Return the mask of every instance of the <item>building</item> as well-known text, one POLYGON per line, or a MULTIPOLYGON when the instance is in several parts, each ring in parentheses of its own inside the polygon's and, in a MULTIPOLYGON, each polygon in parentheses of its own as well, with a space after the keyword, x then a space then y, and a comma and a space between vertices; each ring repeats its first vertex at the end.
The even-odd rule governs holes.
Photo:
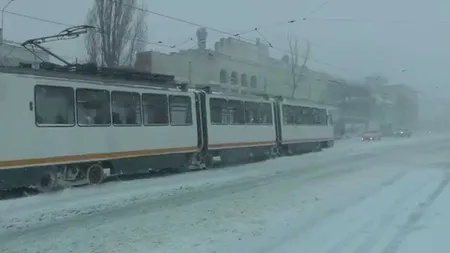
POLYGON ((393 105, 389 108, 388 115, 388 120, 394 128, 407 128, 411 129, 416 127, 418 122, 419 108, 419 100, 417 92, 408 86, 404 84, 395 84, 391 85, 384 85, 384 97, 391 101, 393 105))
POLYGON ((157 73, 174 75, 177 80, 190 83, 192 87, 208 85, 215 91, 234 94, 256 94, 265 93, 278 96, 293 97, 300 99, 307 99, 322 103, 326 103, 329 96, 328 87, 334 83, 330 82, 332 77, 324 73, 313 71, 306 68, 298 70, 300 82, 297 88, 293 89, 292 71, 288 56, 278 59, 272 58, 269 54, 269 46, 258 41, 254 44, 233 38, 223 38, 215 44, 214 50, 206 49, 206 37, 205 30, 199 29, 197 33, 198 41, 198 48, 167 54, 153 51, 138 53, 135 66, 139 70, 157 73))
POLYGON ((407 128, 411 129, 416 127, 418 119, 418 109, 419 105, 417 93, 408 86, 403 84, 389 85, 386 78, 370 77, 365 79, 366 83, 352 84, 347 84, 342 90, 343 101, 337 105, 341 111, 340 121, 336 123, 341 132, 350 133, 358 133, 366 129, 370 126, 375 126, 384 134, 389 135, 394 130, 398 128, 407 128))
MULTIPOLYGON (((20 43, 15 42, 6 40, 0 38, 0 66, 17 66, 21 63, 34 64, 38 64, 43 61, 49 62, 50 58, 49 54, 37 48, 34 52, 35 54, 32 53, 23 47, 22 47, 20 43)), ((1 28, 0 33, 1 35, 1 28)))
MULTIPOLYGON (((272 58, 269 53, 269 46, 257 40, 255 44, 246 42, 235 38, 223 38, 216 42, 213 51, 206 48, 207 29, 198 29, 197 34, 198 44, 197 48, 167 54, 153 51, 138 53, 136 58, 135 67, 140 70, 155 73, 174 75, 176 80, 189 83, 191 87, 195 87, 209 85, 213 91, 234 94, 259 94, 263 93, 275 96, 292 97, 299 99, 305 99, 338 107, 334 112, 334 120, 336 124, 338 133, 346 132, 347 125, 358 125, 358 129, 373 123, 384 126, 398 125, 400 115, 394 116, 393 109, 398 100, 386 95, 386 88, 388 80, 380 75, 367 77, 364 82, 356 83, 348 83, 344 80, 339 80, 325 73, 299 67, 295 70, 299 85, 293 90, 293 82, 292 67, 289 56, 285 55, 279 59, 272 58)), ((400 94, 401 90, 395 90, 395 94, 400 94)), ((394 86, 389 87, 394 93, 394 86)))

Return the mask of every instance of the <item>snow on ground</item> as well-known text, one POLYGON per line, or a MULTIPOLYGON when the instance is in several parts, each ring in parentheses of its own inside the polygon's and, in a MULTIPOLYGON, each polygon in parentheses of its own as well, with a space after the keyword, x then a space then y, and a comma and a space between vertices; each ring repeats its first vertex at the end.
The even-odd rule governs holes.
POLYGON ((306 155, 299 157, 286 157, 261 163, 210 171, 198 172, 162 178, 109 183, 99 187, 89 188, 68 189, 58 193, 35 196, 34 197, 0 202, 0 231, 23 229, 34 225, 85 214, 89 214, 128 205, 142 201, 154 200, 166 196, 170 196, 207 187, 218 187, 237 180, 270 176, 272 174, 300 167, 305 168, 319 160, 326 162, 339 159, 346 160, 349 155, 364 155, 378 148, 391 147, 411 142, 411 140, 387 140, 383 142, 375 143, 363 143, 353 140, 344 140, 334 148, 320 153, 306 155))
MULTIPOLYGON (((383 234, 392 234, 394 239, 398 237, 398 225, 406 225, 409 218, 417 212, 417 203, 425 200, 444 176, 443 168, 447 165, 443 150, 448 149, 448 137, 437 136, 432 138, 420 137, 402 140, 384 140, 378 143, 366 143, 350 140, 341 141, 332 149, 317 153, 294 157, 281 158, 261 163, 223 169, 190 173, 162 178, 109 183, 98 187, 66 190, 60 193, 37 196, 0 202, 0 252, 72 252, 289 252, 364 252, 369 252, 377 246, 396 245, 383 234)), ((372 252, 395 252, 388 249, 372 252)))
MULTIPOLYGON (((409 233, 413 224, 427 204, 426 201, 434 192, 440 188, 442 183, 448 183, 448 178, 446 178, 442 171, 412 171, 395 182, 383 188, 371 196, 353 205, 345 206, 345 210, 326 217, 312 227, 305 229, 301 224, 303 220, 295 222, 296 226, 291 230, 286 232, 288 236, 280 239, 273 244, 264 245, 264 250, 258 252, 331 252, 335 253, 342 252, 380 252, 384 253, 397 252, 399 246, 402 242, 403 237, 409 233)), ((406 251, 410 252, 420 252, 418 251, 406 251)))
POLYGON ((404 233, 398 236, 405 241, 401 246, 396 243, 392 245, 393 250, 399 248, 398 253, 432 252, 448 252, 448 248, 449 242, 448 233, 450 226, 450 212, 449 208, 450 190, 444 184, 448 183, 448 179, 449 175, 447 174, 444 182, 427 198, 418 203, 418 207, 416 211, 409 214, 407 218, 408 222, 404 226, 404 233))
POLYGON ((9 200, 0 202, 0 231, 28 228, 36 224, 63 219, 84 214, 89 214, 128 205, 142 201, 155 200, 159 198, 178 194, 208 187, 217 187, 242 179, 246 180, 250 178, 266 177, 281 171, 286 171, 300 167, 306 168, 319 160, 326 163, 332 160, 346 159, 351 155, 363 155, 377 148, 382 148, 386 146, 399 145, 412 140, 400 140, 396 142, 389 140, 378 143, 362 143, 352 140, 345 140, 334 148, 318 153, 304 155, 300 157, 285 157, 260 163, 216 170, 196 172, 168 177, 120 182, 112 182, 101 186, 72 189, 67 189, 61 192, 30 197, 21 199, 9 200))

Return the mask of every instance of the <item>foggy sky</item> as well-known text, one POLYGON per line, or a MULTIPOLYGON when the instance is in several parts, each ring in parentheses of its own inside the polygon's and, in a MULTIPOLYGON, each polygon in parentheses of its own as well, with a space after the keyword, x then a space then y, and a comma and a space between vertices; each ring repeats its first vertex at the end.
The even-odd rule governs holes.
MULTIPOLYGON (((290 33, 303 41, 307 37, 311 43, 311 57, 316 60, 309 63, 310 68, 325 71, 343 78, 361 81, 364 76, 376 73, 383 74, 389 78, 390 83, 405 83, 414 87, 420 92, 422 98, 428 99, 440 97, 440 101, 450 98, 450 89, 447 84, 450 79, 450 32, 450 2, 446 0, 332 0, 306 21, 300 21, 303 17, 322 4, 325 0, 221 0, 145 0, 149 9, 226 31, 235 32, 261 27, 261 33, 276 47, 287 49, 286 34, 290 33), (293 19, 298 20, 293 24, 286 23, 293 19), (284 22, 284 25, 274 26, 284 22), (349 19, 345 23, 342 19, 349 19)), ((92 5, 92 0, 15 0, 6 10, 73 25, 84 24, 87 9, 92 5)), ((4 38, 20 42, 30 38, 54 34, 66 27, 6 14, 4 20, 4 38)), ((196 27, 149 14, 148 20, 149 32, 149 41, 161 41, 170 45, 177 44, 191 37, 195 38, 196 27)), ((53 43, 51 47, 67 59, 85 58, 83 38, 75 40, 53 43)), ((208 31, 208 46, 212 48, 213 42, 226 35, 208 31)), ((252 39, 260 37, 253 31, 243 36, 252 39)), ((186 49, 194 46, 195 40, 179 47, 186 49)), ((148 45, 148 49, 167 51, 167 49, 148 45)), ((281 51, 271 51, 274 57, 280 57, 281 51)), ((7 0, 0 0, 0 9, 6 4, 7 0)))

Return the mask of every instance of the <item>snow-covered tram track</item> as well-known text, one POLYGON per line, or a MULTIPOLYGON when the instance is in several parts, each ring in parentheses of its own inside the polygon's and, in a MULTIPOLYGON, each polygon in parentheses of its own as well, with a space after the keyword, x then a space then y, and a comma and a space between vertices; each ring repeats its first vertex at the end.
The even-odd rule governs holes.
POLYGON ((47 229, 53 230, 60 225, 62 230, 69 226, 75 226, 87 222, 93 227, 106 221, 101 218, 108 215, 109 219, 114 217, 131 216, 141 213, 149 213, 203 201, 229 194, 239 193, 266 186, 273 183, 296 178, 298 184, 340 176, 369 168, 365 164, 369 161, 378 159, 378 157, 371 154, 358 154, 349 159, 336 158, 337 167, 330 167, 326 165, 330 163, 330 160, 323 161, 319 161, 304 168, 292 167, 261 175, 247 177, 222 183, 206 182, 204 184, 196 186, 189 186, 189 184, 174 191, 164 191, 154 195, 133 196, 128 199, 123 199, 114 203, 108 202, 88 205, 84 205, 83 208, 59 209, 49 211, 37 212, 32 216, 32 220, 22 220, 15 218, 9 221, 0 219, 0 241, 6 239, 33 233, 37 230, 42 231, 47 229))
MULTIPOLYGON (((272 252, 287 242, 302 239, 303 245, 320 247, 337 252, 344 252, 348 249, 370 249, 378 240, 370 241, 364 231, 369 231, 374 239, 385 230, 374 225, 379 221, 386 223, 393 219, 398 223, 399 218, 389 210, 412 206, 415 192, 420 192, 420 200, 433 190, 435 183, 443 171, 421 171, 426 162, 424 158, 435 153, 433 164, 441 164, 445 157, 439 157, 436 151, 448 148, 448 141, 435 141, 430 145, 416 145, 412 142, 396 145, 377 143, 373 145, 357 144, 298 157, 287 157, 254 164, 181 175, 165 178, 106 184, 102 186, 64 192, 60 194, 75 197, 71 206, 56 194, 11 201, 11 215, 7 214, 0 223, 11 225, 0 233, 0 251, 15 252, 24 252, 25 244, 41 251, 56 252, 69 248, 81 252, 109 251, 114 252, 199 252, 272 252), (35 210, 35 215, 31 211, 20 214, 20 206, 35 210), (39 199, 52 205, 42 210, 39 199), (317 242, 322 234, 333 241, 317 242), (386 206, 377 207, 377 203, 386 198, 386 206), (347 228, 345 233, 328 226, 347 228), (361 222, 351 222, 355 216, 361 217, 361 222), (363 216, 372 209, 375 216, 363 216), (309 231, 315 236, 309 241, 309 231), (355 242, 352 232, 358 235, 355 242)), ((0 202, 0 213, 5 210, 0 202)), ((389 226, 387 232, 394 231, 389 226)))
MULTIPOLYGON (((32 215, 24 215, 28 220, 23 220, 14 215, 10 218, 6 215, 0 218, 1 232, 23 231, 34 227, 49 226, 72 219, 75 221, 79 219, 93 219, 97 216, 107 212, 112 215, 120 215, 123 209, 144 211, 149 212, 171 205, 175 202, 184 204, 202 201, 227 193, 231 188, 235 192, 240 192, 263 186, 278 181, 300 177, 298 183, 339 176, 370 168, 366 165, 381 159, 383 154, 388 158, 390 147, 380 154, 373 153, 373 147, 366 150, 359 148, 355 149, 350 146, 346 149, 347 156, 331 155, 336 150, 330 150, 320 153, 315 153, 299 157, 287 157, 254 164, 251 165, 255 167, 262 166, 261 170, 250 169, 246 170, 249 165, 230 167, 222 169, 174 175, 178 182, 172 185, 166 185, 164 181, 160 181, 165 187, 152 186, 152 180, 144 180, 148 186, 137 184, 134 188, 134 182, 129 182, 128 189, 122 189, 126 192, 114 192, 114 183, 111 183, 111 188, 106 184, 100 190, 95 187, 83 189, 89 196, 83 195, 66 198, 62 197, 54 199, 61 205, 45 208, 39 208, 41 203, 36 203, 36 208, 32 215), (76 205, 67 205, 63 202, 74 202, 80 202, 80 207, 76 205), (280 168, 281 162, 289 163, 280 168), (330 167, 329 164, 336 164, 338 167, 330 167), (325 152, 329 152, 328 156, 322 156, 325 152), (116 195, 114 199, 110 197, 116 195)), ((34 209, 27 203, 25 212, 34 209)), ((49 201, 53 196, 50 194, 47 196, 49 201)), ((118 184, 127 182, 118 182, 118 184)))
MULTIPOLYGON (((363 154, 365 149, 371 150, 382 149, 380 148, 396 150, 398 146, 401 146, 410 143, 412 139, 404 139, 402 140, 389 140, 377 143, 371 143, 370 146, 366 145, 362 145, 354 140, 340 142, 336 143, 338 151, 341 144, 347 145, 348 154, 354 155, 356 149, 356 154, 363 154), (353 144, 357 144, 356 147, 352 148, 353 144)), ((172 171, 162 171, 136 174, 118 175, 108 177, 103 184, 107 184, 113 182, 120 182, 144 179, 151 179, 188 173, 194 173, 200 170, 191 170, 182 172, 172 171)), ((43 194, 33 188, 22 188, 18 189, 15 189, 0 191, 0 201, 4 200, 21 198, 24 197, 28 197, 43 194)), ((224 165, 226 164, 216 163, 211 170, 223 169, 245 165, 258 163, 262 161, 249 161, 245 163, 224 165)), ((422 138, 413 139, 412 141, 420 140, 427 142, 439 139, 439 135, 432 138, 422 138)), ((336 151, 336 147, 323 151, 332 153, 336 151)), ((342 156, 341 159, 345 160, 349 158, 342 156)), ((82 185, 74 188, 81 188, 86 186, 82 185)), ((318 154, 324 153, 322 151, 318 154)), ((306 154, 307 156, 313 154, 306 154)), ((300 156, 304 158, 304 155, 300 156)), ((419 146, 418 148, 423 148, 419 146)))

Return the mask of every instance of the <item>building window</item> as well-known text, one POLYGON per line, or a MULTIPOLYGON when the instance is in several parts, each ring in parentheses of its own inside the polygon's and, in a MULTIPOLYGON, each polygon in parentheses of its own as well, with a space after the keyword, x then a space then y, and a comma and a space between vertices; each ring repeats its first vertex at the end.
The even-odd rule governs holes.
POLYGON ((248 79, 246 74, 244 73, 242 74, 241 75, 241 86, 246 87, 248 86, 248 79))
POLYGON ((251 76, 250 83, 251 88, 257 88, 258 84, 257 86, 257 80, 256 76, 251 76))
POLYGON ((225 69, 221 69, 220 74, 220 83, 224 84, 228 83, 228 73, 225 69))
POLYGON ((238 84, 238 75, 236 71, 233 71, 231 74, 231 84, 236 85, 238 84))

